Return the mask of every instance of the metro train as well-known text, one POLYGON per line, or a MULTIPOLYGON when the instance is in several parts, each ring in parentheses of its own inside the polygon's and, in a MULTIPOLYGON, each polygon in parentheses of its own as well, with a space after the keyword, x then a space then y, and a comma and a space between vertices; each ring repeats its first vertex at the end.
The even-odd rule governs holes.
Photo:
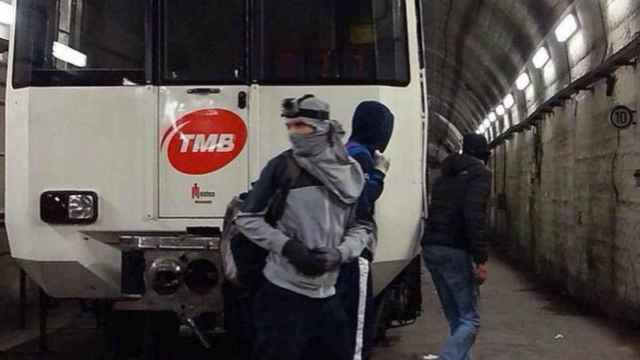
POLYGON ((177 1, 163 0, 14 0, 15 21, 11 31, 7 93, 6 156, 6 224, 12 257, 47 294, 54 297, 110 300, 128 309, 174 311, 187 320, 206 312, 224 312, 219 242, 225 207, 235 195, 248 190, 266 162, 289 146, 279 108, 282 99, 312 93, 330 103, 332 117, 349 129, 354 108, 363 100, 379 100, 396 114, 395 132, 386 152, 393 159, 383 195, 377 203, 376 217, 379 228, 379 244, 373 269, 375 295, 383 295, 417 256, 426 207, 425 180, 428 125, 419 1, 391 0, 242 0, 177 1))

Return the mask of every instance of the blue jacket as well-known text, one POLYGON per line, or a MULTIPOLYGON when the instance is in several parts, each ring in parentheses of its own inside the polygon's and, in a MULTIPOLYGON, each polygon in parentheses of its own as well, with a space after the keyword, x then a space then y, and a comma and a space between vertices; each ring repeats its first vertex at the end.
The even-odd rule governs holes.
POLYGON ((375 168, 375 162, 372 154, 364 145, 354 141, 350 141, 346 146, 349 155, 355 159, 360 165, 365 175, 365 185, 361 196, 358 201, 358 205, 356 211, 356 218, 359 220, 364 220, 373 222, 373 216, 375 212, 375 202, 380 196, 384 189, 384 184, 385 174, 375 168))

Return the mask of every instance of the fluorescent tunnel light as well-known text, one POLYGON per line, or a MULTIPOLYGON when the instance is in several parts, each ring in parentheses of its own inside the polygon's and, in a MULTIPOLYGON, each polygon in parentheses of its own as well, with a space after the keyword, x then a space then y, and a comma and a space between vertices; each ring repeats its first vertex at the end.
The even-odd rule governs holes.
POLYGON ((512 94, 509 94, 504 98, 503 103, 503 104, 506 109, 510 109, 515 103, 514 96, 513 98, 512 94))
POLYGON ((80 52, 59 42, 53 42, 53 56, 60 60, 79 67, 87 67, 87 56, 80 52))
POLYGON ((526 89, 529 85, 530 83, 530 79, 527 73, 525 73, 527 72, 523 73, 517 78, 516 83, 516 87, 519 89, 517 90, 522 90, 526 89))
POLYGON ((556 39, 560 42, 565 42, 576 32, 578 28, 578 24, 576 19, 573 14, 568 14, 562 21, 558 26, 555 31, 556 39))
POLYGON ((496 109, 496 112, 498 116, 503 116, 505 113, 505 109, 503 105, 498 105, 496 109))
POLYGON ((532 60, 533 63, 536 69, 540 69, 549 61, 550 57, 546 47, 543 46, 537 51, 532 60))

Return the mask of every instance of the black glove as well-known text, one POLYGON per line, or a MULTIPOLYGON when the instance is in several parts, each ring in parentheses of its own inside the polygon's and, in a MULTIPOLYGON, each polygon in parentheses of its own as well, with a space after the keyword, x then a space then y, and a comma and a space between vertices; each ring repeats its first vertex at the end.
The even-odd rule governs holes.
POLYGON ((284 246, 282 250, 282 255, 290 261, 298 271, 307 276, 315 277, 323 274, 325 271, 320 260, 318 260, 314 257, 306 246, 297 240, 289 240, 284 246))
POLYGON ((325 272, 332 271, 336 269, 340 266, 342 262, 342 258, 341 254, 338 250, 334 248, 323 247, 312 250, 312 254, 316 261, 320 263, 322 267, 325 272))

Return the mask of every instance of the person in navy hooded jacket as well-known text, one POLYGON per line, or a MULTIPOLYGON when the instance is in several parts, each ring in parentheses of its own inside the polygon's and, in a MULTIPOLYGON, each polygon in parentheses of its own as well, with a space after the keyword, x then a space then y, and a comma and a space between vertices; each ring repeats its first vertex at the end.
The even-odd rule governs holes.
MULTIPOLYGON (((390 166, 390 162, 383 154, 391 138, 394 122, 394 116, 388 108, 380 102, 372 101, 364 101, 356 108, 352 124, 352 134, 346 146, 349 155, 359 163, 365 175, 365 186, 357 204, 356 215, 357 220, 374 224, 375 202, 381 195, 384 189, 384 181, 390 166)), ((337 285, 337 290, 349 319, 350 333, 353 334, 350 358, 357 359, 368 359, 372 346, 375 333, 374 314, 370 265, 373 260, 377 243, 377 238, 374 233, 358 261, 343 264, 341 270, 337 285)))

